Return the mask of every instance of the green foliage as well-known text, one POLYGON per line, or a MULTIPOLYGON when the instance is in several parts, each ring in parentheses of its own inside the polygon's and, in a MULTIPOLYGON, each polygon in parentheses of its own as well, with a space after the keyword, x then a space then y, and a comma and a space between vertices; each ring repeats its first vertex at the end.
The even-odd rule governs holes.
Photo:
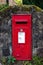
POLYGON ((29 61, 24 61, 24 65, 31 65, 33 64, 29 61))
MULTIPOLYGON (((7 5, 3 8, 1 9, 0 10, 0 16, 5 18, 9 16, 10 16, 11 10, 12 12, 12 7, 7 5)), ((1 6, 3 6, 2 4, 1 6)))
POLYGON ((30 4, 28 5, 33 4, 34 4, 35 1, 33 0, 23 0, 23 4, 30 4))
POLYGON ((6 57, 2 57, 1 60, 2 65, 14 65, 14 63, 16 60, 14 57, 10 56, 6 57))
POLYGON ((36 5, 42 8, 43 10, 43 0, 23 0, 23 4, 34 5, 36 5))
POLYGON ((0 11, 2 11, 9 7, 6 3, 5 5, 0 5, 0 11))
MULTIPOLYGON (((35 55, 31 61, 23 61, 23 65, 43 65, 43 58, 36 56, 35 55)), ((4 57, 1 59, 2 63, 2 65, 14 65, 15 61, 17 64, 17 61, 14 57, 10 56, 9 57, 5 58, 7 57, 4 57)))
POLYGON ((13 0, 16 4, 17 5, 21 5, 22 4, 22 0, 13 0))
POLYGON ((7 65, 7 58, 6 57, 2 57, 1 60, 2 65, 7 65))
POLYGON ((36 65, 43 65, 42 58, 38 57, 39 56, 34 56, 33 59, 33 64, 36 65))
POLYGON ((10 56, 8 58, 8 64, 13 63, 14 63, 16 59, 14 57, 10 56))
POLYGON ((24 65, 43 65, 43 58, 37 57, 39 56, 34 56, 32 60, 30 61, 24 61, 24 65))
POLYGON ((36 5, 42 8, 43 10, 43 0, 35 0, 35 5, 36 5))
POLYGON ((5 63, 6 62, 6 58, 4 57, 1 58, 2 63, 5 63))

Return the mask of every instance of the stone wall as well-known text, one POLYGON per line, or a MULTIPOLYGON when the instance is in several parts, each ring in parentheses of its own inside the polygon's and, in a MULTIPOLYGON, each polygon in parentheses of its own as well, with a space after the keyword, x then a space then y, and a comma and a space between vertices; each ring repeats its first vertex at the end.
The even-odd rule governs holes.
MULTIPOLYGON (((9 10, 10 12, 8 13, 10 13, 7 17, 3 18, 4 17, 0 16, 0 58, 3 54, 2 55, 2 50, 3 44, 4 46, 8 44, 10 49, 10 52, 12 48, 11 46, 12 46, 11 33, 12 29, 11 28, 11 18, 12 14, 31 14, 32 16, 32 41, 33 51, 33 55, 37 55, 39 53, 37 53, 39 48, 42 48, 43 50, 43 12, 38 12, 33 8, 35 7, 30 8, 30 11, 23 11, 23 8, 19 7, 13 7, 13 10, 9 10), (19 10, 17 11, 13 11, 15 8, 19 10), (2 19, 1 20, 1 18, 2 18, 2 19)), ((11 51, 10 53, 11 55, 11 51)))

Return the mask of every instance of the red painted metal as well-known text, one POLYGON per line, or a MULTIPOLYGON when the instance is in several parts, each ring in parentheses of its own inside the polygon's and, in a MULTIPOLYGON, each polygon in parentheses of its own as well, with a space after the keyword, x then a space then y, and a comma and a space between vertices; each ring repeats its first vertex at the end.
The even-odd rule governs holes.
POLYGON ((13 15, 12 18, 12 54, 16 59, 17 60, 32 60, 32 20, 31 15, 27 15, 26 13, 26 15, 22 14, 23 15, 13 15), (18 32, 22 32, 20 33, 24 32, 25 33, 24 37, 25 35, 25 38, 22 38, 26 40, 23 42, 19 41, 18 43, 18 32))

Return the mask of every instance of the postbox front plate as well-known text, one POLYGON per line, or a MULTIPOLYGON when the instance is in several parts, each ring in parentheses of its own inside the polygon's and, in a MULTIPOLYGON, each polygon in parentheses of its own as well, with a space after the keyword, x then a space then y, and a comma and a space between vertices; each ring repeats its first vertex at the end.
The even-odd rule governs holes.
POLYGON ((16 59, 17 60, 31 60, 32 58, 32 26, 31 21, 32 23, 31 19, 31 15, 13 15, 12 18, 12 54, 16 59))

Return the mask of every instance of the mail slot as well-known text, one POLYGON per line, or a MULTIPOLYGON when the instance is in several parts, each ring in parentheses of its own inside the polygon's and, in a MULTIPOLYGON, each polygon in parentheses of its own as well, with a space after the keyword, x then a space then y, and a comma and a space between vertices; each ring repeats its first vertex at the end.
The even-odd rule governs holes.
POLYGON ((22 14, 20 15, 21 14, 17 15, 18 14, 12 16, 12 55, 15 59, 16 57, 16 60, 32 60, 32 16, 30 15, 25 14, 27 15, 22 14))
POLYGON ((25 22, 23 21, 21 22, 17 21, 16 24, 27 24, 26 20, 25 22))

